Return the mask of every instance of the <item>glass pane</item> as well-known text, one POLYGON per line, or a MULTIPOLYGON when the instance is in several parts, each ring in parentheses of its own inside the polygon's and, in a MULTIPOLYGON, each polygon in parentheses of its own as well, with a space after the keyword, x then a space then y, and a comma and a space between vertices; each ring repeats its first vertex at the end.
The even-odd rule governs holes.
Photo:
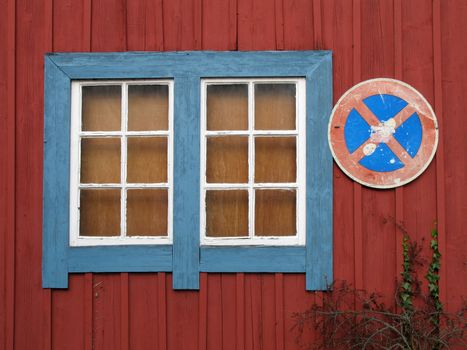
POLYGON ((83 138, 81 141, 81 183, 120 183, 120 179, 121 145, 120 138, 83 138))
POLYGON ((113 189, 109 190, 105 189, 93 190, 80 190, 80 236, 120 236, 120 190, 113 189))
POLYGON ((296 233, 296 190, 255 190, 255 236, 294 236, 296 233))
POLYGON ((165 189, 140 189, 130 190, 127 191, 127 236, 167 236, 168 204, 168 191, 165 189))
POLYGON ((168 85, 130 85, 128 88, 128 130, 133 131, 158 130, 168 130, 168 85))
POLYGON ((248 236, 248 191, 242 190, 220 190, 216 191, 206 191, 206 235, 209 237, 229 237, 248 236))
POLYGON ((296 104, 295 93, 296 95, 295 84, 255 84, 255 130, 294 130, 295 128, 296 104))
POLYGON ((280 182, 296 182, 296 141, 295 137, 255 137, 255 183, 280 182))
POLYGON ((129 137, 127 141, 128 150, 127 171, 127 183, 163 183, 167 182, 167 137, 129 137))
POLYGON ((82 131, 117 131, 121 130, 121 86, 82 86, 82 131))
POLYGON ((232 84, 230 85, 207 85, 207 130, 248 130, 248 85, 244 84, 232 84))
POLYGON ((206 176, 208 183, 248 183, 248 137, 240 136, 224 136, 222 137, 208 137, 207 142, 207 153, 206 176))

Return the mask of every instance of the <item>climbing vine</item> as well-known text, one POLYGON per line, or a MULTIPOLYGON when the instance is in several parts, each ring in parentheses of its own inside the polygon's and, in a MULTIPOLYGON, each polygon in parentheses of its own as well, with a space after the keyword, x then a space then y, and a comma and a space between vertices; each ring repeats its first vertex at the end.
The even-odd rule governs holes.
POLYGON ((436 229, 431 232, 430 249, 431 257, 427 263, 421 258, 422 244, 412 241, 408 233, 399 223, 398 226, 403 235, 402 244, 402 266, 401 277, 398 282, 393 305, 386 305, 387 298, 379 294, 355 289, 345 281, 334 282, 327 292, 306 311, 294 314, 295 327, 298 331, 297 341, 303 343, 303 332, 309 325, 322 336, 310 344, 304 344, 310 349, 383 349, 424 350, 449 349, 451 345, 467 346, 465 337, 467 333, 467 305, 462 306, 457 313, 446 313, 440 300, 439 289, 441 258, 438 242, 438 233, 436 229), (417 272, 424 267, 428 269, 424 277, 427 283, 423 289, 417 272), (422 292, 427 287, 427 293, 422 292))
POLYGON ((402 280, 400 285, 399 298, 400 306, 404 312, 409 312, 413 311, 413 300, 412 302, 413 294, 413 290, 412 292, 413 284, 413 277, 412 279, 413 271, 413 262, 411 258, 409 253, 410 243, 410 239, 408 235, 404 234, 402 245, 403 251, 403 271, 401 272, 402 280))

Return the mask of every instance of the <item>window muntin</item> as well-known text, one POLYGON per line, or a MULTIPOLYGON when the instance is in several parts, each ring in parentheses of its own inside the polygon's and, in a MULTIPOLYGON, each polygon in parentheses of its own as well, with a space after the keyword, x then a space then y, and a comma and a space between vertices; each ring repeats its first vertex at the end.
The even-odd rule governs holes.
POLYGON ((150 81, 135 81, 74 81, 71 86, 72 102, 70 150, 70 246, 146 244, 170 244, 172 240, 173 172, 173 82, 164 80, 150 81))
POLYGON ((201 164, 200 233, 201 245, 304 245, 305 241, 306 155, 305 104, 305 79, 291 78, 261 79, 204 79, 201 83, 201 164))
POLYGON ((199 289, 199 272, 259 272, 306 273, 306 290, 326 290, 332 277, 332 157, 327 146, 328 117, 332 106, 332 53, 327 51, 234 52, 195 52, 55 53, 45 55, 44 131, 43 266, 43 288, 68 288, 68 274, 91 272, 172 272, 173 289, 199 289), (240 79, 246 77, 303 77, 306 81, 306 246, 200 246, 200 110, 200 82, 204 77, 240 79), (126 81, 158 79, 173 81, 174 96, 173 117, 173 167, 174 171, 173 206, 173 244, 159 244, 70 247, 70 178, 75 175, 70 175, 71 87, 75 81, 126 81))

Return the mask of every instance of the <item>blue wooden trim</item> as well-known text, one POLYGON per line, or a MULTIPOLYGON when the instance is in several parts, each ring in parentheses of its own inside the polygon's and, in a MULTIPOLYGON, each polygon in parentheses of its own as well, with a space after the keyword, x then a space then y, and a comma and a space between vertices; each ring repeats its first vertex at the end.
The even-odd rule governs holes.
POLYGON ((333 251, 332 247, 333 219, 332 170, 333 166, 332 157, 328 146, 327 135, 328 122, 332 105, 332 63, 330 53, 307 78, 307 173, 306 177, 307 187, 306 205, 307 209, 307 230, 306 269, 306 290, 325 290, 333 280, 333 251))
POLYGON ((173 241, 173 289, 199 289, 199 228, 200 224, 199 207, 200 185, 200 124, 199 120, 200 106, 200 79, 196 76, 176 76, 174 80, 174 176, 173 227, 174 236, 173 241))
POLYGON ((44 87, 45 99, 44 111, 45 115, 44 122, 44 161, 43 200, 43 237, 42 284, 44 288, 67 288, 68 284, 66 252, 66 248, 68 237, 69 209, 69 167, 70 159, 69 155, 70 135, 70 79, 46 56, 45 61, 45 83, 44 87))
POLYGON ((95 246, 93 247, 72 247, 68 248, 68 263, 70 272, 164 272, 168 272, 172 271, 172 246, 95 246))
POLYGON ((159 52, 93 53, 83 53, 51 54, 51 58, 65 72, 73 79, 101 79, 114 78, 119 79, 142 78, 163 78, 174 77, 174 75, 208 77, 220 77, 303 76, 314 70, 325 57, 329 55, 329 51, 284 51, 254 52, 221 52, 195 51, 193 52, 159 52))
POLYGON ((306 285, 308 290, 323 290, 332 279, 332 159, 327 146, 327 123, 331 108, 332 84, 331 52, 327 51, 284 51, 280 52, 246 52, 80 53, 50 54, 45 57, 45 124, 44 181, 43 264, 43 287, 67 288, 67 272, 93 272, 174 271, 173 288, 178 289, 197 289, 199 285, 199 271, 218 272, 306 272, 306 285), (200 80, 205 77, 307 77, 307 247, 207 247, 199 248, 199 108, 200 80), (169 246, 68 247, 69 227, 69 177, 70 79, 132 79, 137 78, 174 78, 175 94, 174 117, 174 245, 169 246))
POLYGON ((306 251, 305 247, 202 247, 200 259, 200 271, 205 272, 268 272, 301 273, 305 272, 305 255, 306 251))

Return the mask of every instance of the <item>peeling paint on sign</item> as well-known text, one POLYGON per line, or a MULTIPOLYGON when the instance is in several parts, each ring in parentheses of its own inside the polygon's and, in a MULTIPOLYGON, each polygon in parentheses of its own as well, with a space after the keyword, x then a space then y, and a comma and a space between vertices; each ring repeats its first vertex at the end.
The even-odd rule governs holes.
POLYGON ((424 97, 414 88, 403 82, 391 79, 382 78, 365 81, 351 88, 340 98, 333 110, 330 118, 328 134, 330 147, 335 161, 344 172, 354 180, 364 185, 375 188, 392 188, 404 185, 418 177, 427 167, 433 158, 437 147, 438 137, 438 127, 436 117, 431 107, 424 97))

